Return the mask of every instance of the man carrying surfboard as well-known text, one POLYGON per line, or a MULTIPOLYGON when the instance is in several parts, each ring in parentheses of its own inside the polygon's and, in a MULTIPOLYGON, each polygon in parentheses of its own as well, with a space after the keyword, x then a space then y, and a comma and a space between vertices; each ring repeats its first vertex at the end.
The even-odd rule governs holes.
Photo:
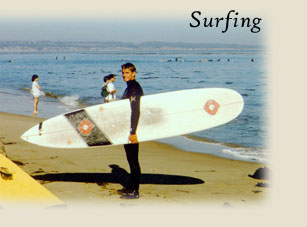
POLYGON ((123 80, 127 83, 127 87, 123 94, 122 99, 129 99, 130 101, 131 110, 130 127, 130 131, 129 140, 131 143, 124 145, 125 150, 127 159, 130 167, 130 185, 126 188, 117 191, 122 194, 121 198, 126 199, 135 199, 139 198, 139 186, 141 175, 141 169, 139 163, 138 157, 139 149, 139 145, 137 135, 136 133, 140 115, 140 104, 141 98, 144 94, 142 88, 139 84, 135 79, 136 71, 136 67, 131 63, 126 63, 121 66, 122 70, 122 74, 123 80))

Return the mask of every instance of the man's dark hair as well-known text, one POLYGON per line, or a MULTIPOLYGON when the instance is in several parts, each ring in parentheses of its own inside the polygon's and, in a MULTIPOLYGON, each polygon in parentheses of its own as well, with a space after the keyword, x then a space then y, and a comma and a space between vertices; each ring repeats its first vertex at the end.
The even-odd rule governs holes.
POLYGON ((128 63, 124 64, 120 67, 123 69, 130 69, 132 73, 133 72, 136 72, 136 68, 135 65, 134 65, 131 63, 128 63))

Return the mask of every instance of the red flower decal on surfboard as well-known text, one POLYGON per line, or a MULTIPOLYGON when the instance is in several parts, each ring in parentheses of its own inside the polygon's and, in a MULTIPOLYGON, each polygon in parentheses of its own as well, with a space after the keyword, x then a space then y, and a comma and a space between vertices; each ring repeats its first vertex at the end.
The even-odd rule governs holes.
POLYGON ((78 127, 78 129, 82 134, 87 136, 88 135, 90 134, 94 126, 93 125, 89 120, 85 119, 81 121, 78 127))
POLYGON ((220 106, 215 100, 211 99, 207 101, 204 107, 205 111, 211 115, 215 115, 217 112, 220 106))

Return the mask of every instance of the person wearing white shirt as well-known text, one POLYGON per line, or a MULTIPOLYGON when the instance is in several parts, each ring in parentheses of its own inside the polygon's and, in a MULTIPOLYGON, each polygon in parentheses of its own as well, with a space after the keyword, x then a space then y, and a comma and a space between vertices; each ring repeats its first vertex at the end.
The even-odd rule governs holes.
POLYGON ((117 89, 115 89, 115 87, 113 83, 115 80, 115 75, 113 74, 111 74, 105 77, 106 79, 107 91, 109 92, 108 96, 105 97, 105 102, 110 102, 116 100, 116 95, 117 89))
POLYGON ((34 100, 34 107, 33 116, 36 117, 37 113, 38 104, 39 100, 39 98, 41 95, 42 94, 41 89, 38 83, 38 77, 37 75, 33 75, 32 78, 32 88, 31 92, 33 96, 34 100))

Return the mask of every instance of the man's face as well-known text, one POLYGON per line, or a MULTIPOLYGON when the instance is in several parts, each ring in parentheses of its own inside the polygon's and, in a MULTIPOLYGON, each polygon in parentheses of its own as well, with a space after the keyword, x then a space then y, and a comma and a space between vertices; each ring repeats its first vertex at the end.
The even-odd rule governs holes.
POLYGON ((132 72, 129 68, 126 68, 122 69, 122 76, 124 81, 127 82, 131 80, 134 80, 135 78, 135 76, 136 72, 132 72))

